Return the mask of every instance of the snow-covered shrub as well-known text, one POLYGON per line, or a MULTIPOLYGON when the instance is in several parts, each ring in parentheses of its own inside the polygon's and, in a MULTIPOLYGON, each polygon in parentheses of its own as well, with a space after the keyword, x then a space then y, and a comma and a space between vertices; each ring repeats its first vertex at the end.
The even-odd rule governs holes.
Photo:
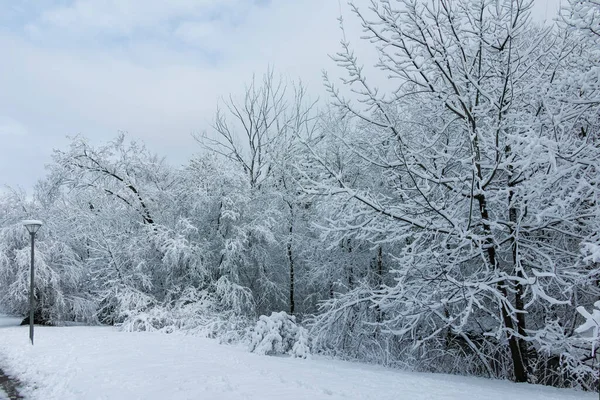
POLYGON ((310 355, 310 351, 308 331, 296 323, 295 317, 287 314, 283 311, 281 312, 274 312, 269 316, 261 315, 251 334, 250 351, 262 355, 269 355, 288 354, 294 357, 306 358, 310 355))
POLYGON ((241 341, 249 325, 248 319, 233 312, 224 310, 216 299, 215 295, 203 290, 190 287, 181 291, 177 297, 171 296, 164 302, 130 312, 119 326, 124 331, 157 331, 165 333, 183 332, 216 339, 221 342, 230 343, 241 341))
POLYGON ((142 311, 135 313, 131 313, 119 326, 122 330, 127 332, 144 331, 152 332, 155 331, 163 331, 169 333, 173 331, 172 327, 174 322, 172 315, 165 307, 158 305, 151 308, 147 311, 142 311))
POLYGON ((205 318, 212 306, 212 300, 208 294, 203 291, 192 288, 188 288, 183 290, 178 298, 172 300, 168 298, 165 302, 158 304, 148 304, 145 308, 131 310, 124 320, 119 326, 125 331, 161 331, 166 333, 170 333, 177 330, 190 330, 206 323, 205 318))

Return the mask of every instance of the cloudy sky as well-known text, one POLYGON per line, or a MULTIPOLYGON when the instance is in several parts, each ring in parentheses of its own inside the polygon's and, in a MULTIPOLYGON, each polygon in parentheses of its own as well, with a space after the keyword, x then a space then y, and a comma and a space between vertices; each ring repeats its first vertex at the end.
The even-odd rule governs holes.
MULTIPOLYGON (((199 148, 190 135, 207 129, 220 96, 241 92, 254 73, 260 74, 273 65, 278 73, 305 81, 315 94, 321 94, 321 70, 336 70, 327 55, 337 51, 340 35, 336 19, 341 11, 337 0, 0 0, 0 184, 28 189, 45 174, 44 165, 49 162, 52 149, 65 147, 68 135, 82 134, 97 142, 111 139, 120 131, 127 131, 131 138, 144 141, 150 149, 166 157, 172 164, 182 164, 199 148)), ((552 19, 560 0, 535 0, 535 19, 552 19)), ((350 15, 341 0, 343 14, 349 21, 350 15)))

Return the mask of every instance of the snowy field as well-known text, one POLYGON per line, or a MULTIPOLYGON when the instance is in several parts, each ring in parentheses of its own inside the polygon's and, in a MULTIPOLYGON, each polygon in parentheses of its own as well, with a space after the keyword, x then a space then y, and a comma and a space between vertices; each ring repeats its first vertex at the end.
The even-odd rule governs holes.
POLYGON ((116 399, 173 399, 238 400, 242 399, 313 400, 323 399, 368 400, 482 399, 491 400, 556 400, 597 399, 597 394, 474 378, 402 372, 368 365, 315 358, 308 360, 262 356, 249 353, 238 347, 219 345, 216 341, 192 336, 151 333, 123 333, 109 327, 36 327, 35 347, 28 343, 28 328, 15 326, 20 321, 4 319, 0 328, 0 366, 26 383, 23 394, 29 399, 57 400, 116 399))

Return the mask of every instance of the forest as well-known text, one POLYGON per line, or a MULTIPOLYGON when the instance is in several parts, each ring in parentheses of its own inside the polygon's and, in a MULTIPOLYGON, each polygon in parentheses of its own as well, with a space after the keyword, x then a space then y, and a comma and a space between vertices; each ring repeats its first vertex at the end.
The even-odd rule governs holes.
POLYGON ((82 136, 73 137, 68 147, 54 150, 53 159, 31 193, 15 188, 0 194, 0 304, 8 312, 24 316, 29 313, 29 236, 20 221, 34 218, 45 222, 36 238, 36 319, 47 324, 77 323, 117 325, 126 331, 184 331, 230 343, 254 341, 258 327, 268 330, 278 315, 311 353, 413 370, 478 376, 597 391, 599 376, 596 354, 600 322, 600 0, 568 0, 553 23, 541 25, 531 21, 531 0, 370 0, 369 6, 347 5, 377 59, 360 59, 344 33, 344 21, 340 19, 340 48, 332 57, 344 79, 322 77, 329 97, 317 99, 302 82, 268 70, 216 104, 211 128, 194 136, 199 154, 178 168, 123 133, 99 146, 82 136))

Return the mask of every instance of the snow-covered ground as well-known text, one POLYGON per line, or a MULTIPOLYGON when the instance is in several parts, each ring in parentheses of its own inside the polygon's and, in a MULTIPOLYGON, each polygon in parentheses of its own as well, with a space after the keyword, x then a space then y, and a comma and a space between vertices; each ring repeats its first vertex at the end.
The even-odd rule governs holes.
MULTIPOLYGON (((216 341, 192 336, 151 333, 123 333, 109 327, 36 327, 35 346, 28 344, 28 327, 0 327, 0 366, 26 383, 23 394, 29 399, 59 400, 114 399, 180 399, 231 400, 247 399, 308 400, 331 399, 423 400, 427 399, 494 400, 556 400, 597 399, 597 394, 500 381, 444 375, 409 373, 356 363, 351 363, 318 358, 307 360, 278 357, 258 356, 238 347, 219 345, 216 341)), ((15 320, 8 322, 5 318, 3 325, 14 325, 15 320)))
MULTIPOLYGON (((0 314, 0 329, 6 327, 19 326, 20 322, 21 322, 21 318, 16 318, 5 315, 1 313, 0 314)), ((8 400, 8 396, 2 389, 2 387, 0 387, 0 400, 8 400)), ((0 330, 0 343, 1 343, 3 339, 2 330, 0 330)), ((2 367, 2 365, 0 362, 0 367, 2 367)))

